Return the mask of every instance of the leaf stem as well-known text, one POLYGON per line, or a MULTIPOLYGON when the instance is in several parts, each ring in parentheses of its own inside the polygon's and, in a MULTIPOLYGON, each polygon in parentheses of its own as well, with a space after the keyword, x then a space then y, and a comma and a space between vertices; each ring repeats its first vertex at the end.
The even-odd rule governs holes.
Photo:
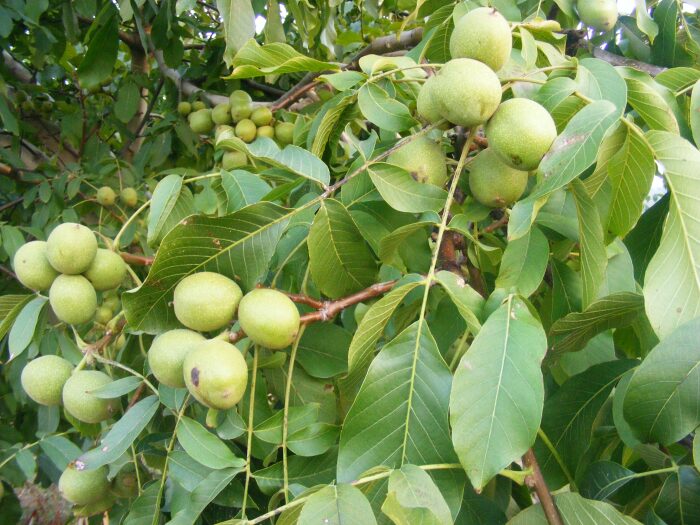
POLYGON ((241 517, 245 519, 248 494, 250 481, 252 474, 250 465, 251 461, 252 439, 253 435, 255 400, 258 360, 259 350, 258 345, 254 345, 252 374, 251 385, 249 392, 250 397, 248 411, 247 445, 246 456, 246 474, 241 512, 241 517))
POLYGON ((288 497, 288 459, 287 448, 289 405, 291 393, 292 380, 297 350, 300 340, 303 335, 306 325, 302 324, 300 328, 291 350, 289 366, 285 390, 285 395, 283 411, 282 439, 283 467, 283 491, 286 504, 289 502, 288 497))
POLYGON ((552 455, 555 459, 565 475, 569 484, 573 486, 575 482, 573 477, 569 471, 562 458, 544 431, 540 427, 538 430, 538 435, 542 441, 549 450, 552 455))
POLYGON ((94 354, 94 358, 101 363, 110 365, 123 370, 141 379, 153 392, 157 396, 159 396, 159 392, 155 387, 146 377, 132 369, 120 363, 103 357, 98 354, 94 354))
POLYGON ((149 199, 132 214, 124 223, 119 231, 115 237, 113 241, 113 249, 119 253, 119 242, 122 236, 126 230, 130 225, 138 216, 142 212, 150 206, 151 200, 149 199))

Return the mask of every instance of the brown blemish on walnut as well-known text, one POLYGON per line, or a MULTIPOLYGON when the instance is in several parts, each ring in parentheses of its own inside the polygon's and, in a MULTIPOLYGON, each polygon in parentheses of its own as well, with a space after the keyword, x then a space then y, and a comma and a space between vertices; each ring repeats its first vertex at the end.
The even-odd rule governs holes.
POLYGON ((197 367, 194 367, 191 371, 191 378, 192 384, 196 387, 198 387, 199 383, 199 371, 197 367))

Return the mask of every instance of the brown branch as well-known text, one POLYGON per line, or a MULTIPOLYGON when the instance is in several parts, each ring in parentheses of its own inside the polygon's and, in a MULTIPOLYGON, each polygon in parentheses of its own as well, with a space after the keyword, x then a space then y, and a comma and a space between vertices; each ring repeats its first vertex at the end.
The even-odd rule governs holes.
POLYGON ((528 487, 535 490, 549 525, 565 525, 560 515, 549 490, 547 486, 532 448, 530 448, 523 457, 524 467, 532 469, 532 474, 526 478, 526 483, 528 487))
POLYGON ((445 232, 439 250, 439 254, 440 268, 462 276, 461 269, 461 262, 462 256, 460 251, 463 246, 463 237, 457 232, 445 232))
POLYGON ((312 298, 302 294, 295 294, 291 293, 283 292, 288 297, 295 303, 305 304, 312 307, 312 308, 319 309, 323 308, 325 303, 323 301, 312 298))
POLYGON ((104 348, 116 337, 120 334, 126 324, 125 319, 121 319, 116 325, 113 329, 109 329, 105 332, 104 336, 95 342, 88 345, 84 349, 83 353, 101 353, 104 348))
POLYGON ((130 401, 129 402, 126 410, 128 411, 140 398, 145 390, 146 384, 145 382, 141 382, 135 391, 130 401))
POLYGON ((149 266, 153 264, 154 257, 133 254, 126 252, 120 252, 119 254, 126 263, 130 264, 144 266, 149 266))
POLYGON ((302 97, 307 92, 314 88, 316 85, 314 81, 321 73, 308 73, 294 86, 271 105, 271 110, 274 111, 283 108, 302 97))
POLYGON ((508 223, 509 217, 505 212, 500 218, 482 229, 482 233, 490 233, 497 230, 508 223))
POLYGON ((15 273, 1 265, 0 266, 0 271, 6 274, 10 277, 16 280, 18 280, 18 279, 15 273))
POLYGON ((2 212, 17 205, 18 204, 22 203, 24 199, 25 198, 21 197, 14 200, 4 204, 0 206, 0 212, 2 212))
POLYGON ((652 76, 655 76, 665 71, 668 68, 652 65, 647 63, 617 55, 599 48, 592 48, 592 55, 596 58, 603 60, 614 66, 620 66, 629 67, 647 73, 652 76))

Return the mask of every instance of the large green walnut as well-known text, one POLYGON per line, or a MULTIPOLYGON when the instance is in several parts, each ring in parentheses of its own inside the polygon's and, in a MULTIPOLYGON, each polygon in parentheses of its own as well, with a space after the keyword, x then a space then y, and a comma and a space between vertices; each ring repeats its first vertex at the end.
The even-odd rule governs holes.
POLYGON ((51 266, 59 272, 66 274, 79 274, 85 271, 91 264, 97 251, 97 241, 93 232, 85 226, 75 223, 63 223, 52 231, 47 240, 46 255, 51 266))
POLYGON ((191 103, 186 101, 183 101, 178 104, 177 109, 178 113, 183 116, 187 116, 191 113, 192 109, 192 107, 191 103))
POLYGON ((230 103, 225 102, 217 105, 212 109, 212 119, 214 123, 218 125, 227 124, 231 122, 231 115, 230 113, 231 107, 230 103))
POLYGON ((121 257, 116 253, 110 250, 104 249, 98 249, 94 259, 84 275, 90 280, 95 290, 100 291, 110 290, 116 288, 122 283, 127 271, 126 265, 121 257))
POLYGON ((444 65, 436 76, 435 97, 439 107, 441 116, 454 124, 469 128, 484 123, 494 114, 500 103, 502 94, 500 82, 495 73, 486 65, 476 60, 464 58, 452 59, 444 65))
POLYGON ((238 104, 248 104, 248 105, 252 103, 252 99, 250 95, 246 91, 240 90, 234 90, 229 96, 229 98, 231 105, 238 104))
POLYGON ((92 470, 78 470, 75 464, 69 464, 60 477, 58 485, 60 491, 65 500, 77 505, 87 505, 100 500, 106 496, 109 490, 108 469, 106 465, 92 470))
POLYGON ((21 375, 21 383, 24 390, 30 398, 40 405, 55 406, 61 404, 62 392, 65 383, 71 375, 73 367, 69 361, 54 355, 45 355, 31 360, 23 369, 21 375))
POLYGON ((495 71, 500 70, 510 57, 512 46, 512 36, 510 27, 506 19, 496 10, 490 7, 483 7, 472 10, 460 18, 456 23, 450 39, 449 47, 452 58, 470 58, 482 62, 495 71))
POLYGON ((250 119, 258 126, 264 126, 269 125, 273 118, 272 113, 270 109, 266 107, 258 107, 253 110, 251 114, 250 119))
POLYGON ((21 246, 15 254, 13 261, 13 266, 18 280, 25 286, 33 290, 40 291, 49 289, 54 280, 58 276, 58 272, 52 267, 47 258, 47 243, 43 241, 31 241, 21 246))
POLYGON ((185 386, 183 375, 183 362, 188 353, 192 351, 199 344, 206 340, 201 334, 187 329, 176 329, 160 334, 154 339, 148 352, 148 362, 151 370, 159 382, 174 388, 181 388, 185 386))
POLYGON ((111 417, 117 413, 118 401, 114 399, 103 399, 89 393, 113 381, 111 378, 103 372, 94 370, 81 370, 73 373, 64 386, 62 394, 63 403, 66 411, 75 418, 86 423, 98 423, 111 417))
POLYGON ((197 134, 207 134, 211 132, 214 126, 210 109, 203 109, 192 112, 188 117, 191 130, 197 134))
POLYGON ((116 201, 117 195, 115 191, 111 187, 107 186, 103 186, 98 189, 96 193, 96 199, 99 204, 106 207, 114 205, 116 201))
POLYGON ((249 102, 232 102, 231 107, 231 116, 233 121, 237 123, 241 121, 250 117, 252 112, 252 107, 249 102))
POLYGON ((66 323, 76 325, 84 323, 91 320, 95 314, 97 306, 97 298, 95 290, 91 283, 84 277, 79 275, 59 275, 50 288, 49 297, 50 304, 57 318, 66 323))
POLYGON ((582 22, 587 26, 602 32, 606 32, 613 29, 619 17, 616 0, 579 0, 577 3, 577 11, 582 22))
POLYGON ((235 128, 235 135, 245 142, 249 143, 253 141, 256 137, 257 133, 257 129, 255 123, 251 120, 246 118, 238 122, 235 128))
POLYGON ((470 163, 469 186, 473 196, 479 202, 490 207, 503 207, 514 203, 523 193, 527 185, 528 177, 527 172, 514 169, 502 162, 492 148, 487 148, 478 154, 470 163))
POLYGON ((241 327, 249 338, 255 343, 272 350, 284 349, 292 343, 298 334, 300 323, 300 316, 296 305, 284 294, 275 290, 261 288, 253 290, 244 296, 239 305, 238 319, 241 327))
POLYGON ((247 158, 246 154, 240 151, 228 151, 223 154, 221 162, 223 170, 231 170, 247 165, 247 158))
POLYGON ((218 338, 201 343, 185 357, 183 368, 183 374, 186 385, 190 393, 201 403, 208 407, 220 410, 226 410, 237 404, 244 395, 248 379, 248 368, 245 360, 240 351, 233 345, 218 338))
POLYGON ((435 91, 436 81, 436 77, 430 77, 423 85, 420 90, 416 102, 416 107, 417 115, 423 120, 428 123, 433 124, 442 119, 440 112, 439 105, 436 99, 435 91))
POLYGON ((211 272, 200 272, 186 277, 177 285, 174 291, 174 309, 177 319, 188 328, 199 331, 210 331, 219 329, 227 325, 231 321, 242 296, 242 292, 239 286, 232 280, 222 275, 211 272))
POLYGON ((486 130, 489 145, 500 158, 504 162, 513 168, 527 171, 536 169, 543 157, 550 148, 557 135, 556 126, 553 119, 547 110, 536 102, 523 98, 514 98, 502 103, 488 124, 486 130))
POLYGON ((138 194, 136 190, 132 187, 125 187, 120 191, 119 198, 122 203, 127 207, 132 208, 136 206, 138 202, 138 194))
POLYGON ((280 144, 285 145, 293 143, 294 124, 290 122, 278 122, 275 126, 275 137, 280 144))
POLYGON ((416 181, 423 183, 427 183, 439 186, 443 186, 447 178, 447 170, 446 166, 445 155, 440 144, 428 138, 423 136, 406 144, 396 151, 387 158, 387 162, 401 167, 409 172, 416 181))
POLYGON ((274 139, 275 135, 275 132, 273 127, 269 125, 263 125, 257 128, 257 136, 262 137, 271 138, 269 139, 274 139))

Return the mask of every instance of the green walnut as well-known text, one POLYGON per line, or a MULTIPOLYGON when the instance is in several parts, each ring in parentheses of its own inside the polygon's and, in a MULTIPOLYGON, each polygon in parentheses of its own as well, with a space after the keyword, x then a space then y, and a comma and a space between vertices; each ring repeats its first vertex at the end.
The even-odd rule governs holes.
POLYGON ((266 107, 258 107, 253 110, 250 116, 250 120, 254 122, 256 126, 264 126, 269 125, 272 121, 273 115, 270 109, 266 107))
POLYGON ((108 307, 103 305, 97 308, 94 318, 95 322, 100 324, 105 325, 112 319, 113 315, 113 311, 108 307))
POLYGON ((132 208, 136 206, 138 202, 138 194, 136 190, 132 187, 125 187, 120 191, 119 198, 122 204, 127 207, 132 208))
POLYGON ((271 138, 269 139, 274 139, 275 135, 275 131, 273 127, 269 125, 262 125, 264 126, 260 126, 257 130, 257 136, 262 137, 271 138))
POLYGON ((496 208, 510 205, 520 198, 527 186, 528 176, 527 172, 514 169, 502 162, 498 156, 491 148, 487 148, 478 154, 470 163, 469 186, 473 196, 479 202, 487 206, 496 208))
POLYGON ((21 375, 21 383, 24 390, 30 398, 40 405, 55 406, 61 404, 62 392, 65 383, 71 375, 73 367, 69 361, 54 355, 45 355, 31 360, 23 369, 21 375))
POLYGON ((202 101, 196 101, 191 104, 191 107, 192 111, 200 111, 206 109, 206 104, 202 101))
POLYGON ((210 331, 219 329, 227 325, 232 319, 242 296, 242 292, 239 286, 232 280, 222 275, 211 272, 199 272, 186 277, 178 283, 174 291, 174 309, 177 319, 188 328, 198 331, 210 331))
POLYGON ((120 471, 114 479, 112 485, 112 489, 113 493, 122 498, 133 498, 137 496, 139 491, 137 473, 133 470, 126 470, 126 467, 120 471))
POLYGON ((481 7, 468 12, 457 21, 449 43, 451 58, 469 58, 482 62, 495 71, 499 71, 509 59, 512 48, 512 36, 510 27, 507 21, 496 9, 489 7, 481 7))
POLYGON ((580 19, 585 25, 598 31, 605 32, 612 30, 615 26, 619 15, 616 0, 579 0, 577 3, 577 9, 580 19))
POLYGON ((275 133, 275 137, 278 142, 283 145, 291 144, 293 141, 294 128, 294 124, 289 122, 279 122, 274 126, 275 133))
POLYGON ((192 112, 188 117, 191 130, 197 134, 207 134, 211 132, 214 126, 214 123, 212 119, 211 110, 207 109, 202 109, 192 112))
POLYGON ((178 113, 183 116, 187 116, 191 113, 192 109, 192 105, 191 103, 186 101, 183 101, 178 104, 177 109, 178 113))
POLYGON ((252 120, 248 119, 243 119, 236 124, 235 131, 236 136, 245 142, 249 143, 253 141, 256 137, 257 133, 257 129, 255 125, 252 120))
POLYGON ((99 204, 106 207, 114 205, 116 201, 117 195, 115 191, 111 187, 103 186, 98 189, 96 193, 96 199, 99 204))
POLYGON ((241 90, 234 90, 229 96, 229 100, 232 106, 235 104, 246 104, 250 105, 252 103, 252 99, 249 94, 245 91, 241 90))
POLYGON ((25 286, 33 290, 40 291, 49 289, 54 280, 59 274, 50 264, 47 257, 47 243, 43 241, 31 241, 21 246, 15 254, 13 261, 13 266, 18 280, 25 286))
POLYGON ((242 329, 253 342, 269 349, 276 350, 283 349, 289 346, 297 336, 300 325, 300 316, 296 305, 284 294, 278 291, 269 289, 255 289, 244 296, 239 305, 238 319, 242 329))
POLYGON ((245 360, 240 351, 233 345, 218 338, 201 343, 185 357, 183 365, 183 374, 186 385, 190 393, 202 404, 213 409, 226 410, 236 405, 244 395, 248 379, 248 368, 245 360))
POLYGON ((84 275, 89 279, 96 291, 104 291, 116 288, 120 285, 126 276, 127 268, 125 263, 121 257, 116 253, 110 250, 100 248, 97 251, 94 259, 84 275))
POLYGON ((64 499, 76 505, 87 505, 100 500, 108 494, 109 488, 109 482, 107 477, 108 471, 107 465, 91 470, 78 470, 75 463, 71 463, 64 471, 60 477, 58 485, 59 490, 64 499))
POLYGON ((181 388, 185 386, 183 375, 183 363, 186 356, 201 343, 207 340, 199 333, 185 329, 175 329, 158 335, 153 341, 147 355, 149 366, 154 375, 159 382, 174 388, 181 388))
POLYGON ((500 81, 494 72, 486 65, 476 60, 464 58, 452 59, 444 65, 435 77, 435 98, 438 104, 441 116, 454 124, 469 128, 484 123, 494 114, 500 103, 502 94, 500 81))
POLYGON ((232 118, 230 113, 231 107, 230 103, 226 102, 225 103, 217 104, 212 110, 212 114, 211 116, 214 123, 218 125, 227 124, 231 122, 232 118))
POLYGON ((97 307, 97 298, 95 290, 91 283, 85 277, 78 275, 68 275, 62 274, 56 278, 49 291, 49 302, 54 313, 59 320, 72 325, 77 325, 93 320, 97 307))
POLYGON ((439 105, 436 100, 435 89, 436 81, 435 77, 430 77, 423 85, 420 90, 416 102, 416 111, 418 116, 424 121, 432 125, 442 119, 440 112, 439 105))
POLYGON ((543 157, 549 150, 557 135, 557 130, 553 119, 547 110, 536 102, 523 98, 514 98, 502 103, 489 122, 486 128, 486 133, 490 147, 500 158, 504 162, 513 168, 526 171, 536 169, 543 157))
POLYGON ((100 371, 92 370, 80 370, 72 374, 65 384, 62 393, 63 406, 68 413, 80 421, 87 423, 98 423, 112 417, 118 410, 118 400, 112 399, 104 399, 94 396, 91 392, 113 381, 108 375, 100 371))
POLYGON ((48 261, 54 269, 63 274, 79 274, 87 270, 94 258, 97 251, 97 241, 93 232, 85 226, 75 223, 63 223, 55 228, 47 238, 46 254, 48 261))
POLYGON ((441 146, 435 141, 423 136, 406 144, 388 157, 387 162, 401 167, 408 171, 416 181, 423 183, 427 183, 439 186, 443 186, 447 179, 447 172, 445 156, 441 146))
POLYGON ((224 170, 231 170, 247 165, 247 157, 245 153, 238 151, 228 151, 223 154, 221 163, 224 170))
POLYGON ((233 122, 237 123, 241 121, 250 117, 252 113, 252 107, 249 102, 232 102, 231 107, 231 115, 233 122))

